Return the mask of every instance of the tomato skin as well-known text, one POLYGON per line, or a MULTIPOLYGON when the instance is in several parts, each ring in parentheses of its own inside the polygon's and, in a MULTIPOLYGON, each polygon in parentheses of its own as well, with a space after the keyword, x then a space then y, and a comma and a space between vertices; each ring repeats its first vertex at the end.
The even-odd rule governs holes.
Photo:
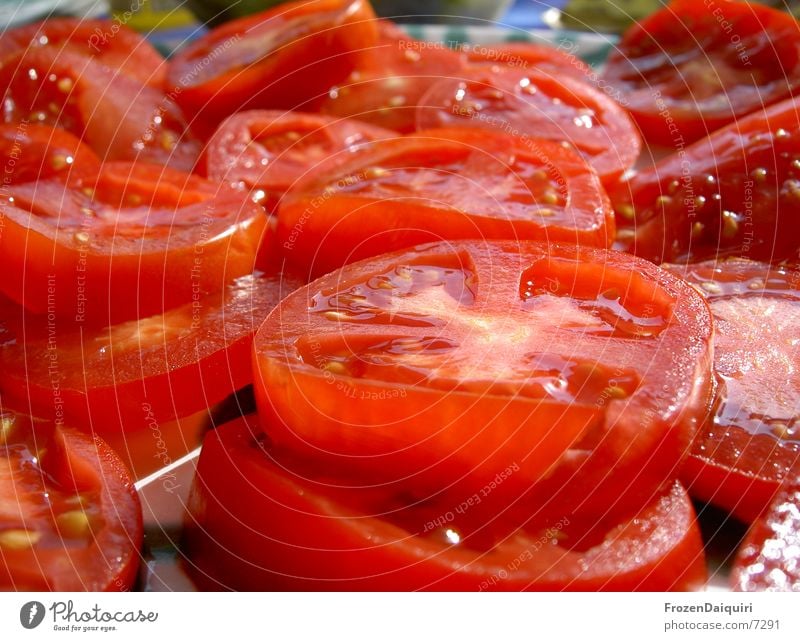
POLYGON ((269 212, 274 212, 282 195, 319 163, 334 155, 348 157, 347 151, 362 143, 395 136, 391 131, 349 119, 339 119, 317 114, 263 110, 255 110, 237 113, 224 120, 207 144, 197 166, 210 180, 249 190, 257 202, 261 202, 269 212))
POLYGON ((787 97, 795 92, 800 82, 800 30, 792 16, 773 8, 746 2, 722 2, 712 10, 692 0, 677 0, 631 27, 608 57, 604 74, 607 82, 616 88, 648 141, 680 148, 741 117, 787 97))
POLYGON ((800 438, 797 433, 796 422, 800 407, 796 400, 800 391, 800 381, 794 373, 798 360, 791 342, 800 329, 800 271, 741 259, 728 259, 666 268, 684 278, 707 298, 715 323, 715 352, 716 398, 680 474, 681 481, 694 497, 721 507, 746 523, 753 522, 768 506, 783 480, 791 477, 793 468, 800 460, 800 438))
POLYGON ((100 161, 91 149, 67 131, 42 125, 0 125, 0 155, 7 159, 7 166, 3 178, 3 184, 8 185, 35 181, 41 179, 59 178, 63 180, 76 179, 82 176, 91 176, 99 171, 100 161))
POLYGON ((184 47, 169 61, 166 84, 186 114, 192 117, 191 125, 203 134, 210 134, 214 126, 232 113, 244 109, 294 109, 318 98, 353 68, 360 50, 373 45, 376 36, 373 11, 367 0, 302 0, 229 22, 184 47))
MULTIPOLYGON (((39 465, 43 471, 39 477, 65 493, 97 494, 97 504, 90 507, 99 511, 103 523, 102 528, 92 530, 90 543, 82 546, 58 545, 41 548, 36 545, 19 549, 7 549, 0 545, 0 589, 23 591, 128 591, 135 582, 143 537, 141 506, 129 474, 117 455, 99 438, 16 414, 15 421, 35 428, 36 442, 46 442, 49 450, 40 457, 39 465)), ((15 490, 13 501, 22 501, 21 482, 15 490)))
POLYGON ((420 100, 417 110, 417 129, 444 127, 469 127, 498 130, 516 135, 549 140, 574 147, 596 171, 605 185, 614 185, 623 173, 635 164, 641 149, 641 138, 628 114, 610 97, 592 85, 564 73, 555 74, 547 70, 479 65, 465 68, 456 78, 445 78, 434 84, 420 100))
MULTIPOLYGON (((511 496, 524 495, 527 512, 553 517, 573 509, 600 517, 641 508, 664 482, 674 477, 704 417, 711 392, 711 317, 703 298, 681 280, 648 263, 623 254, 592 248, 530 242, 452 241, 384 255, 334 271, 284 299, 261 326, 254 342, 255 387, 259 413, 273 443, 321 465, 329 465, 351 482, 403 486, 408 492, 457 494, 479 491, 498 471, 517 462, 521 469, 485 504, 491 510, 511 496), (614 351, 614 380, 636 377, 635 391, 617 393, 617 400, 593 394, 583 400, 529 396, 518 389, 504 368, 496 375, 491 354, 510 354, 509 340, 518 359, 542 352, 565 355, 588 365, 592 376, 601 375, 609 354, 614 351), (564 296, 586 301, 604 291, 626 291, 635 305, 649 305, 644 312, 654 329, 579 340, 572 331, 570 311, 528 311, 521 287, 528 280, 560 286, 557 294, 535 294, 535 305, 562 304, 564 296), (396 369, 356 371, 360 363, 370 363, 361 347, 397 336, 420 337, 434 331, 438 340, 458 345, 479 341, 471 352, 458 353, 453 362, 484 362, 490 386, 479 385, 482 375, 455 370, 441 386, 427 380, 449 363, 407 366, 422 373, 418 379, 393 378, 388 372, 400 371, 403 361, 391 360, 384 349, 374 362, 396 369), (380 306, 425 301, 428 290, 411 279, 408 292, 382 276, 417 265, 423 274, 442 265, 463 275, 465 287, 487 287, 478 302, 462 302, 453 310, 440 301, 414 313, 380 306), (483 331, 502 338, 494 350, 489 337, 482 341, 483 331), (509 327, 530 327, 531 334, 510 332, 509 327), (352 361, 337 359, 342 351, 355 354, 352 361), (548 318, 560 318, 550 333, 548 318)), ((592 384, 580 377, 579 388, 588 391, 592 384)), ((506 366, 513 370, 524 365, 514 362, 506 366)))
POLYGON ((715 257, 740 256, 756 260, 775 262, 798 257, 797 226, 794 215, 799 196, 795 189, 800 183, 800 172, 794 163, 800 156, 800 137, 797 133, 800 116, 797 99, 792 98, 745 117, 687 148, 684 152, 668 156, 651 168, 640 171, 611 192, 621 232, 620 240, 622 248, 654 262, 693 262, 715 257))
POLYGON ((579 58, 572 54, 550 45, 543 45, 527 42, 507 42, 482 45, 472 45, 466 47, 466 60, 473 65, 487 64, 502 67, 533 69, 553 75, 567 74, 579 80, 584 80, 591 72, 591 68, 579 58))
POLYGON ((200 150, 199 142, 187 133, 186 122, 175 103, 160 90, 144 85, 138 80, 106 66, 72 49, 62 49, 55 46, 36 46, 0 60, 0 89, 4 94, 3 122, 12 124, 28 122, 51 125, 69 131, 90 147, 104 160, 136 160, 166 164, 176 169, 189 171, 195 163, 200 150))
POLYGON ((34 313, 52 313, 61 318, 91 325, 102 325, 152 315, 193 300, 193 293, 211 293, 221 290, 227 281, 251 272, 266 220, 262 210, 242 194, 168 168, 140 163, 106 163, 97 177, 71 185, 53 181, 11 186, 0 203, 6 220, 0 243, 0 267, 10 275, 0 285, 4 294, 34 313), (127 185, 118 192, 114 185, 127 185))
POLYGON ((288 193, 279 206, 277 233, 284 257, 291 263, 318 276, 360 259, 434 240, 475 238, 565 241, 607 247, 613 236, 614 223, 604 191, 596 175, 578 155, 546 140, 527 139, 525 143, 509 136, 493 132, 463 129, 425 131, 361 146, 344 163, 334 158, 288 193), (420 188, 413 184, 418 179, 424 182, 420 188), (548 196, 556 198, 557 204, 550 204, 548 196), (407 177, 404 172, 422 170, 407 177), (532 174, 541 173, 541 183, 532 174))
POLYGON ((363 590, 506 591, 686 590, 699 588, 705 580, 702 545, 690 502, 678 484, 664 491, 638 516, 637 525, 627 523, 605 529, 605 543, 580 552, 556 545, 551 535, 548 545, 537 544, 536 534, 518 534, 486 553, 449 544, 432 536, 416 536, 388 521, 382 507, 365 504, 362 492, 336 489, 288 473, 273 461, 270 449, 253 437, 260 430, 252 416, 220 427, 206 437, 189 503, 186 538, 193 577, 209 589, 266 590, 363 590))
POLYGON ((444 77, 451 77, 459 74, 465 64, 464 54, 449 49, 444 43, 435 43, 413 40, 389 21, 381 20, 378 24, 379 37, 375 45, 362 53, 355 68, 349 76, 330 90, 320 106, 320 112, 338 117, 355 118, 373 125, 403 133, 410 133, 416 129, 416 107, 431 86, 444 77))
POLYGON ((800 591, 800 521, 798 510, 800 506, 800 478, 795 474, 782 485, 765 514, 752 526, 746 538, 740 547, 735 560, 730 581, 732 590, 742 592, 767 591, 800 591))
POLYGON ((163 57, 144 37, 120 23, 100 20, 54 17, 40 22, 5 30, 0 36, 0 60, 21 50, 43 46, 51 46, 66 51, 73 51, 82 55, 92 57, 97 61, 159 91, 163 85, 165 74, 165 65, 163 57))

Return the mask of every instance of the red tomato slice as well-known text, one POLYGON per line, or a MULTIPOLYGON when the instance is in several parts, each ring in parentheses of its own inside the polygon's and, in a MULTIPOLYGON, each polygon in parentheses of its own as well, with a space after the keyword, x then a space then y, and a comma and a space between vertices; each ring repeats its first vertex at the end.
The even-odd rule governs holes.
POLYGON ((417 111, 417 125, 419 129, 454 126, 475 127, 498 130, 506 133, 550 140, 574 146, 597 172, 605 184, 613 183, 636 162, 642 143, 633 123, 620 106, 602 92, 587 84, 562 73, 557 77, 544 71, 478 66, 463 71, 458 78, 445 79, 435 84, 420 101, 417 111))
POLYGON ((328 97, 320 106, 321 112, 340 117, 354 117, 378 126, 405 133, 413 131, 416 127, 416 107, 422 97, 432 85, 441 79, 457 75, 464 65, 464 56, 450 49, 444 44, 411 39, 389 21, 379 21, 379 39, 375 46, 363 52, 355 69, 345 80, 330 90, 328 97))
POLYGON ((251 272, 266 220, 262 209, 241 193, 177 171, 146 164, 105 163, 98 177, 69 186, 53 180, 10 186, 0 198, 5 225, 0 240, 0 266, 7 276, 0 283, 1 291, 32 312, 51 314, 80 323, 105 324, 149 316, 194 300, 194 295, 219 291, 232 279, 251 272))
POLYGON ((496 494, 498 499, 525 492, 529 516, 536 508, 561 513, 580 503, 582 512, 623 510, 650 500, 654 491, 673 475, 696 432, 710 396, 711 318, 702 297, 679 279, 640 259, 605 250, 554 244, 471 241, 422 246, 344 267, 289 295, 269 316, 255 337, 256 395, 261 416, 272 442, 363 483, 397 484, 415 496, 478 491, 511 465, 520 467, 496 494))
POLYGON ((774 499, 767 513, 755 523, 741 547, 736 558, 731 578, 731 586, 736 591, 748 592, 757 591, 800 591, 800 477, 795 475, 784 484, 774 499))
POLYGON ((395 516, 371 490, 341 490, 289 473, 273 460, 270 448, 253 435, 259 430, 253 417, 222 426, 206 436, 190 501, 187 523, 188 552, 193 574, 201 585, 212 589, 271 590, 438 590, 464 591, 493 590, 587 591, 606 590, 683 590, 700 588, 706 580, 702 546, 691 504, 684 490, 677 484, 656 494, 648 506, 631 520, 603 527, 595 543, 581 545, 580 534, 567 517, 542 531, 533 528, 517 531, 488 550, 472 547, 470 538, 461 538, 455 527, 442 526, 418 535, 428 517, 423 510, 411 510, 406 518, 416 520, 418 528, 410 529, 396 523, 395 516))
POLYGON ((121 461, 104 442, 72 430, 5 411, 0 408, 0 589, 22 591, 121 591, 130 589, 135 579, 143 536, 140 504, 129 475, 121 461))
POLYGON ((335 83, 346 77, 355 64, 360 50, 373 45, 376 37, 373 11, 367 0, 300 0, 224 24, 179 50, 170 60, 167 76, 167 85, 198 131, 210 134, 215 125, 234 112, 244 109, 266 108, 275 109, 293 109, 319 98, 335 83))
POLYGON ((63 49, 53 46, 40 46, 21 51, 0 61, 0 90, 4 92, 3 119, 6 123, 30 122, 63 128, 78 137, 105 160, 139 160, 153 162, 188 171, 194 166, 200 150, 200 144, 186 133, 186 123, 175 103, 161 92, 72 49, 63 49))
POLYGON ((572 54, 549 45, 543 45, 526 42, 512 42, 508 43, 493 43, 482 45, 463 45, 468 62, 474 65, 487 64, 502 68, 506 67, 543 72, 553 76, 560 76, 566 74, 579 80, 585 80, 591 72, 591 68, 579 58, 572 54))
POLYGON ((800 85, 800 30, 795 19, 787 13, 757 3, 728 1, 716 3, 712 8, 695 0, 678 0, 630 28, 608 58, 604 74, 606 81, 614 86, 648 140, 681 149, 685 144, 696 140, 744 115, 787 97, 800 85))
POLYGON ((722 507, 746 522, 751 522, 766 509, 782 480, 791 476, 791 470, 800 459, 800 353, 797 348, 800 331, 800 272, 744 260, 730 260, 670 268, 695 286, 707 299, 715 321, 714 355, 717 380, 717 401, 684 467, 681 479, 694 496, 722 507))
POLYGON ((260 202, 272 212, 281 196, 301 178, 316 169, 318 164, 334 155, 348 157, 340 152, 349 151, 358 144, 394 136, 393 132, 353 120, 296 112, 255 110, 235 114, 224 121, 208 143, 199 164, 210 180, 228 183, 235 187, 248 189, 256 202, 260 202))
POLYGON ((495 132, 464 129, 422 131, 396 139, 377 141, 355 150, 344 162, 337 158, 321 166, 284 198, 279 209, 277 233, 283 254, 289 262, 320 275, 355 260, 433 240, 473 238, 538 239, 607 246, 613 236, 613 223, 605 194, 596 175, 577 154, 547 140, 520 140, 495 132))
POLYGON ((62 180, 73 179, 97 174, 100 167, 100 161, 91 149, 81 143, 79 139, 66 131, 45 126, 20 123, 16 125, 0 125, 0 154, 6 162, 3 178, 3 185, 31 182, 41 179, 58 178, 62 180))
POLYGON ((162 88, 165 75, 165 66, 163 57, 145 38, 118 21, 110 21, 57 17, 33 24, 8 29, 0 34, 0 59, 17 53, 21 50, 43 46, 52 46, 65 51, 73 51, 89 57, 138 81, 158 89, 162 88))

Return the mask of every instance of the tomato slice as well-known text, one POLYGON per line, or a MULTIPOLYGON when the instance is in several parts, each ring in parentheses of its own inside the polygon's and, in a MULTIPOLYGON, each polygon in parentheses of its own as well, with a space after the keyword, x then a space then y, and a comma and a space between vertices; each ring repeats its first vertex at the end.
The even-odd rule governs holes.
POLYGON ((119 432, 131 433, 196 413, 219 402, 252 382, 251 351, 253 335, 268 313, 283 297, 302 283, 289 275, 245 275, 233 281, 219 295, 199 295, 191 302, 158 315, 124 322, 106 328, 58 327, 57 341, 53 340, 53 321, 46 316, 35 316, 8 301, 5 305, 6 329, 0 352, 0 387, 7 405, 32 409, 35 415, 54 420, 60 418, 71 425, 107 437, 119 432), (58 403, 53 402, 54 385, 58 391, 58 403))
POLYGON ((187 171, 193 167, 200 151, 200 144, 186 132, 186 123, 175 103, 163 93, 72 49, 53 46, 39 46, 19 51, 16 55, 0 60, 0 90, 4 92, 3 119, 6 123, 32 122, 62 128, 77 136, 105 160, 140 160, 163 164, 187 171))
MULTIPOLYGON (((186 537, 191 570, 201 586, 212 589, 275 590, 450 590, 455 591, 518 590, 687 590, 701 587, 705 580, 702 546, 692 507, 684 490, 676 484, 656 494, 650 504, 631 520, 603 527, 596 543, 581 545, 579 533, 567 517, 547 529, 518 530, 488 550, 472 547, 470 537, 461 538, 455 526, 439 525, 419 535, 429 517, 423 510, 411 510, 406 519, 416 520, 418 528, 410 529, 398 524, 391 510, 369 490, 336 490, 324 482, 295 476, 273 460, 271 449, 254 435, 260 430, 253 417, 227 424, 210 433, 205 440, 190 501, 186 537)), ((444 507, 442 522, 448 521, 444 507)))
POLYGON ((251 272, 266 219, 262 209, 241 193, 168 168, 140 163, 105 163, 97 176, 67 185, 54 180, 10 186, 0 198, 5 225, 0 240, 0 265, 6 274, 0 286, 5 294, 32 312, 50 314, 82 324, 106 324, 148 316, 194 300, 197 295, 221 290, 229 280, 251 272))
POLYGON ((36 23, 6 30, 0 34, 0 60, 26 49, 44 46, 51 46, 66 51, 72 51, 87 56, 144 84, 160 90, 163 86, 165 75, 164 59, 146 39, 120 22, 64 17, 55 17, 36 23))
POLYGON ((0 589, 22 591, 121 591, 130 589, 135 579, 143 536, 140 504, 127 471, 119 459, 102 440, 65 428, 0 409, 0 589))
POLYGON ((187 114, 192 116, 192 126, 202 133, 210 134, 215 126, 232 113, 244 109, 293 109, 319 98, 335 83, 346 77, 355 64, 360 50, 371 46, 375 40, 374 14, 368 0, 300 0, 246 17, 228 22, 182 48, 170 59, 166 86, 174 88, 175 98, 187 114))
POLYGON ((529 139, 523 141, 497 132, 457 129, 419 132, 395 139, 377 141, 359 148, 344 162, 334 159, 322 166, 284 198, 279 209, 277 232, 284 256, 291 263, 320 275, 355 260, 433 240, 472 238, 544 239, 607 246, 613 236, 613 222, 605 194, 596 175, 577 154, 547 140, 529 139))
POLYGON ((573 146, 582 154, 606 184, 611 184, 637 161, 642 142, 631 119, 616 102, 590 85, 562 73, 557 76, 544 71, 480 66, 463 70, 458 78, 444 79, 437 83, 421 98, 417 112, 418 129, 453 126, 476 127, 541 139, 546 139, 573 146))
POLYGON ((631 27, 608 57, 604 75, 607 82, 614 86, 648 140, 679 149, 738 118, 789 96, 800 84, 800 30, 795 19, 787 13, 756 3, 727 1, 716 4, 711 11, 709 6, 692 0, 678 0, 631 27))
POLYGON ((378 21, 379 41, 361 55, 354 71, 342 82, 330 89, 328 97, 320 106, 321 112, 340 117, 352 117, 382 127, 405 133, 413 132, 416 127, 416 107, 422 97, 432 85, 443 78, 455 76, 464 67, 464 56, 448 48, 445 44, 413 40, 389 21, 378 21))
POLYGON ((735 561, 731 579, 731 586, 736 591, 750 592, 755 591, 800 591, 800 479, 796 475, 787 480, 775 497, 766 514, 754 524, 739 551, 735 561))
POLYGON ((800 199, 800 112, 797 100, 793 98, 746 117, 678 153, 668 156, 654 166, 637 173, 611 193, 621 231, 620 246, 656 263, 697 261, 716 256, 741 256, 756 260, 775 261, 798 256, 797 225, 794 212, 800 199))
POLYGON ((0 155, 7 160, 3 176, 3 185, 31 182, 41 179, 57 178, 64 180, 96 175, 101 163, 92 150, 67 131, 46 126, 21 123, 17 125, 0 125, 0 155))
POLYGON ((792 467, 800 461, 800 355, 796 347, 800 333, 800 271, 744 260, 712 261, 683 267, 671 266, 671 270, 681 275, 707 298, 715 323, 714 353, 717 382, 717 400, 685 464, 681 478, 692 494, 725 509, 746 522, 751 522, 766 509, 782 480, 791 476, 792 467))
POLYGON ((211 181, 228 183, 235 187, 247 189, 257 202, 263 203, 268 210, 272 212, 283 194, 308 172, 313 172, 318 164, 332 156, 345 157, 358 144, 394 136, 393 132, 353 120, 296 112, 255 110, 237 113, 226 119, 208 142, 199 165, 211 181))
POLYGON ((473 65, 487 64, 502 68, 506 67, 544 72, 550 75, 559 76, 566 74, 579 80, 585 80, 591 72, 591 68, 579 58, 568 52, 549 45, 543 45, 527 42, 507 42, 476 45, 464 45, 467 61, 473 65))
POLYGON ((289 295, 269 316, 255 337, 256 395, 260 414, 273 442, 361 483, 399 485, 416 496, 477 491, 510 465, 520 467, 496 494, 498 502, 524 491, 527 510, 563 511, 580 504, 583 512, 622 510, 651 497, 685 455, 709 401, 711 319, 702 297, 679 279, 635 257, 600 249, 527 242, 471 241, 422 246, 344 267, 289 295))

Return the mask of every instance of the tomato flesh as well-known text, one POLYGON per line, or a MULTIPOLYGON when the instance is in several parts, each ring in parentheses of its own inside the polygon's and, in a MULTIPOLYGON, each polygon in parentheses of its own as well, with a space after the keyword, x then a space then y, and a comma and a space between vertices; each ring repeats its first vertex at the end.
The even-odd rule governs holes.
POLYGON ((527 147, 511 137, 497 133, 455 129, 419 132, 396 139, 378 141, 359 147, 345 163, 333 159, 285 196, 279 209, 277 234, 284 255, 289 262, 320 275, 351 261, 437 239, 488 238, 544 239, 607 246, 613 234, 613 220, 609 214, 606 196, 596 176, 577 155, 549 141, 530 140, 527 147))
POLYGON ((672 268, 706 296, 715 321, 714 353, 717 382, 717 401, 696 442, 680 477, 694 496, 722 507, 746 522, 752 522, 767 507, 782 481, 791 476, 793 467, 800 459, 800 362, 795 345, 800 331, 800 272, 745 260, 708 262, 672 268))
POLYGON ((687 148, 683 153, 672 154, 652 167, 639 172, 611 192, 620 228, 620 247, 655 262, 679 262, 704 260, 716 256, 742 256, 756 260, 777 261, 798 256, 800 245, 797 241, 797 224, 793 213, 800 201, 800 115, 797 100, 793 98, 746 117, 687 148))
POLYGON ((791 95, 800 83, 800 31, 794 18, 786 13, 757 3, 725 1, 711 8, 691 0, 682 0, 673 3, 631 27, 609 56, 604 74, 605 78, 624 99, 624 103, 649 141, 680 148, 741 117, 791 95))
POLYGON ((357 483, 401 484, 414 494, 476 490, 512 464, 520 467, 495 498, 521 492, 543 513, 582 504, 584 510, 624 510, 650 494, 675 472, 704 414, 710 392, 710 316, 701 296, 677 279, 636 258, 602 250, 554 244, 473 241, 424 246, 350 265, 290 295, 270 314, 255 338, 256 397, 268 437, 278 446, 310 458, 357 483))
POLYGON ((579 80, 584 80, 591 72, 590 67, 579 58, 572 54, 552 46, 538 44, 527 42, 509 42, 466 46, 466 57, 468 62, 473 65, 484 64, 500 67, 531 69, 553 75, 567 74, 579 80))
POLYGON ((187 540, 193 575, 202 586, 212 589, 277 590, 447 590, 459 591, 518 590, 683 590, 700 588, 705 579, 702 545, 688 497, 678 484, 656 493, 647 507, 630 520, 603 526, 595 544, 576 545, 580 532, 566 517, 547 529, 520 529, 487 550, 473 547, 470 537, 461 538, 455 527, 438 525, 419 535, 429 517, 425 510, 410 509, 404 518, 416 526, 410 529, 398 524, 385 495, 369 490, 338 490, 322 480, 295 476, 274 460, 270 446, 256 436, 260 430, 253 416, 221 427, 206 437, 188 507, 187 540))
POLYGON ((454 126, 493 129, 529 138, 546 139, 572 146, 579 151, 600 176, 604 183, 611 184, 636 162, 641 148, 641 140, 630 117, 610 98, 590 85, 563 74, 555 76, 544 71, 478 66, 464 71, 456 78, 443 79, 432 87, 420 101, 417 111, 417 127, 421 129, 454 126))
POLYGON ((3 410, 0 414, 0 589, 23 591, 53 590, 58 591, 120 591, 129 589, 135 580, 143 534, 140 504, 127 471, 114 453, 102 441, 53 424, 32 419, 3 410))
POLYGON ((168 168, 138 163, 105 163, 98 176, 66 185, 54 180, 10 186, 0 199, 5 221, 0 264, 8 275, 0 285, 5 294, 34 313, 51 313, 78 323, 101 325, 153 315, 171 307, 193 301, 193 296, 220 291, 230 279, 251 272, 266 220, 263 210, 241 193, 168 168))
POLYGON ((351 120, 339 120, 321 115, 279 111, 255 110, 235 114, 224 121, 207 145, 200 163, 209 179, 249 190, 255 200, 261 203, 270 211, 274 211, 281 196, 299 180, 323 161, 333 156, 346 157, 351 149, 362 143, 393 136, 393 132, 351 120))

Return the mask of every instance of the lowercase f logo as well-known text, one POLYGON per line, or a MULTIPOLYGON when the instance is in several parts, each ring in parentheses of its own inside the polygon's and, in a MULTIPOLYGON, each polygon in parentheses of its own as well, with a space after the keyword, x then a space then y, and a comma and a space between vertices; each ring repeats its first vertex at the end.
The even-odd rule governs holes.
POLYGON ((23 627, 27 629, 31 629, 35 628, 42 623, 45 615, 45 608, 43 604, 37 601, 31 601, 24 604, 20 611, 20 621, 23 627))

